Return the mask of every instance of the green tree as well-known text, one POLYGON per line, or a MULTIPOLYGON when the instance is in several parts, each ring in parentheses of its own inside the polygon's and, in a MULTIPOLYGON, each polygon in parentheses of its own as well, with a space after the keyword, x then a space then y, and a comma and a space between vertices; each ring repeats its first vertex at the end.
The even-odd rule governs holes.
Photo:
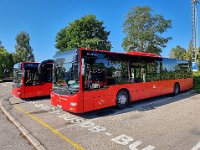
POLYGON ((198 55, 197 58, 198 56, 197 60, 198 66, 198 71, 200 71, 200 46, 198 49, 198 55))
POLYGON ((186 49, 181 47, 182 46, 177 45, 179 46, 175 46, 177 47, 171 49, 169 56, 170 58, 183 59, 181 60, 185 59, 186 53, 186 49))
POLYGON ((185 59, 190 60, 192 61, 192 57, 193 51, 192 40, 189 44, 189 46, 185 54, 185 59))
POLYGON ((16 46, 15 44, 16 54, 15 52, 14 57, 15 63, 25 61, 29 61, 34 62, 34 56, 33 51, 30 45, 30 37, 28 33, 26 32, 20 32, 16 37, 16 46))
POLYGON ((81 48, 79 47, 96 49, 105 50, 110 50, 111 48, 111 44, 109 40, 108 42, 108 37, 110 33, 111 32, 105 31, 105 27, 103 25, 103 21, 98 21, 94 15, 87 15, 71 23, 69 23, 69 25, 62 29, 58 32, 56 38, 56 42, 55 47, 60 51, 66 51, 75 48, 81 48))
POLYGON ((11 55, 4 47, 1 42, 0 40, 0 78, 6 77, 5 76, 4 70, 7 68, 12 69, 14 64, 12 53, 11 55))
POLYGON ((0 49, 5 49, 4 46, 3 47, 1 40, 0 42, 0 49))
POLYGON ((169 20, 165 20, 163 16, 154 14, 152 14, 152 9, 149 7, 141 7, 137 6, 130 9, 126 17, 126 19, 123 25, 124 31, 126 35, 126 36, 123 41, 122 45, 126 52, 127 51, 137 51, 153 53, 159 54, 163 51, 160 49, 166 47, 166 43, 172 38, 170 37, 165 38, 160 35, 165 32, 166 32, 168 28, 171 28, 171 21, 169 20))

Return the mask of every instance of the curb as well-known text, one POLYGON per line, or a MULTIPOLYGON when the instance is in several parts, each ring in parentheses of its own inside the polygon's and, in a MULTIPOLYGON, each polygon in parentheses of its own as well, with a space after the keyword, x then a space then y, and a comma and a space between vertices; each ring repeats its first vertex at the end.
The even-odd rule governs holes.
POLYGON ((0 99, 0 105, 1 109, 3 112, 9 119, 20 131, 26 138, 35 148, 37 150, 46 150, 46 148, 42 145, 41 144, 27 129, 12 116, 4 107, 2 103, 3 101, 3 99, 4 97, 0 99))

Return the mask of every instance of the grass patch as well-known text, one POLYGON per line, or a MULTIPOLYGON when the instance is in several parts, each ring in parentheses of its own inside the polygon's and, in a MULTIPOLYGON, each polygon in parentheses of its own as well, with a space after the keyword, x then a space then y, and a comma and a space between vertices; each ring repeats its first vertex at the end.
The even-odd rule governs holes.
POLYGON ((195 72, 193 73, 194 81, 193 89, 198 93, 200 93, 200 70, 199 72, 195 72))

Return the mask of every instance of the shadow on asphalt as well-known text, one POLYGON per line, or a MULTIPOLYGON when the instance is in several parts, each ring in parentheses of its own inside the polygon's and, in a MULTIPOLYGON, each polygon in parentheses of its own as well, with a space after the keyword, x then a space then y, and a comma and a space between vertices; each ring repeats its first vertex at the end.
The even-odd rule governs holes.
POLYGON ((183 101, 192 96, 196 95, 196 93, 195 93, 190 90, 191 91, 186 91, 176 96, 167 95, 151 98, 146 99, 134 102, 129 103, 129 104, 126 108, 122 109, 119 109, 115 107, 111 107, 98 110, 82 114, 73 114, 81 117, 82 117, 86 119, 94 119, 99 117, 103 117, 113 115, 111 116, 115 115, 122 114, 130 112, 139 111, 147 111, 152 110, 165 105, 176 102, 181 101, 183 101))
MULTIPOLYGON (((156 97, 150 98, 129 103, 129 104, 126 108, 122 109, 119 109, 115 107, 110 107, 102 109, 89 112, 81 114, 69 113, 86 119, 93 119, 101 117, 112 116, 125 113, 137 111, 147 111, 152 110, 165 105, 179 101, 182 101, 192 96, 197 95, 191 90, 187 91, 186 91, 176 96, 167 95, 156 97)), ((46 96, 42 97, 22 99, 24 102, 37 101, 41 101, 45 100, 50 99, 50 96, 46 96)), ((33 114, 37 112, 32 112, 33 114)), ((42 113, 44 112, 40 112, 38 113, 42 113)))
POLYGON ((48 99, 50 99, 50 96, 43 96, 41 97, 28 98, 24 98, 20 100, 27 101, 27 102, 30 101, 40 101, 48 99))

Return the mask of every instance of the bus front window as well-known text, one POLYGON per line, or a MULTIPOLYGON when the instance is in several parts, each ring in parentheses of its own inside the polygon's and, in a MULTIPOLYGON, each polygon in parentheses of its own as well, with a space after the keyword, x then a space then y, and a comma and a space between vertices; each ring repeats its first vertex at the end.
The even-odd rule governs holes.
POLYGON ((24 66, 25 73, 23 74, 25 74, 24 78, 25 86, 32 86, 39 85, 43 84, 41 78, 41 77, 38 72, 38 65, 40 64, 36 63, 25 63, 24 66))
POLYGON ((65 95, 74 94, 78 92, 79 90, 79 67, 77 51, 76 50, 72 50, 61 54, 57 54, 54 58, 55 63, 54 61, 53 74, 53 92, 58 94, 65 95))
POLYGON ((18 88, 21 87, 22 83, 21 81, 22 79, 22 70, 16 69, 14 69, 14 73, 13 84, 14 82, 13 86, 18 88))
POLYGON ((21 64, 16 64, 14 65, 14 69, 13 76, 14 74, 13 81, 13 88, 18 88, 22 86, 22 73, 21 64))

